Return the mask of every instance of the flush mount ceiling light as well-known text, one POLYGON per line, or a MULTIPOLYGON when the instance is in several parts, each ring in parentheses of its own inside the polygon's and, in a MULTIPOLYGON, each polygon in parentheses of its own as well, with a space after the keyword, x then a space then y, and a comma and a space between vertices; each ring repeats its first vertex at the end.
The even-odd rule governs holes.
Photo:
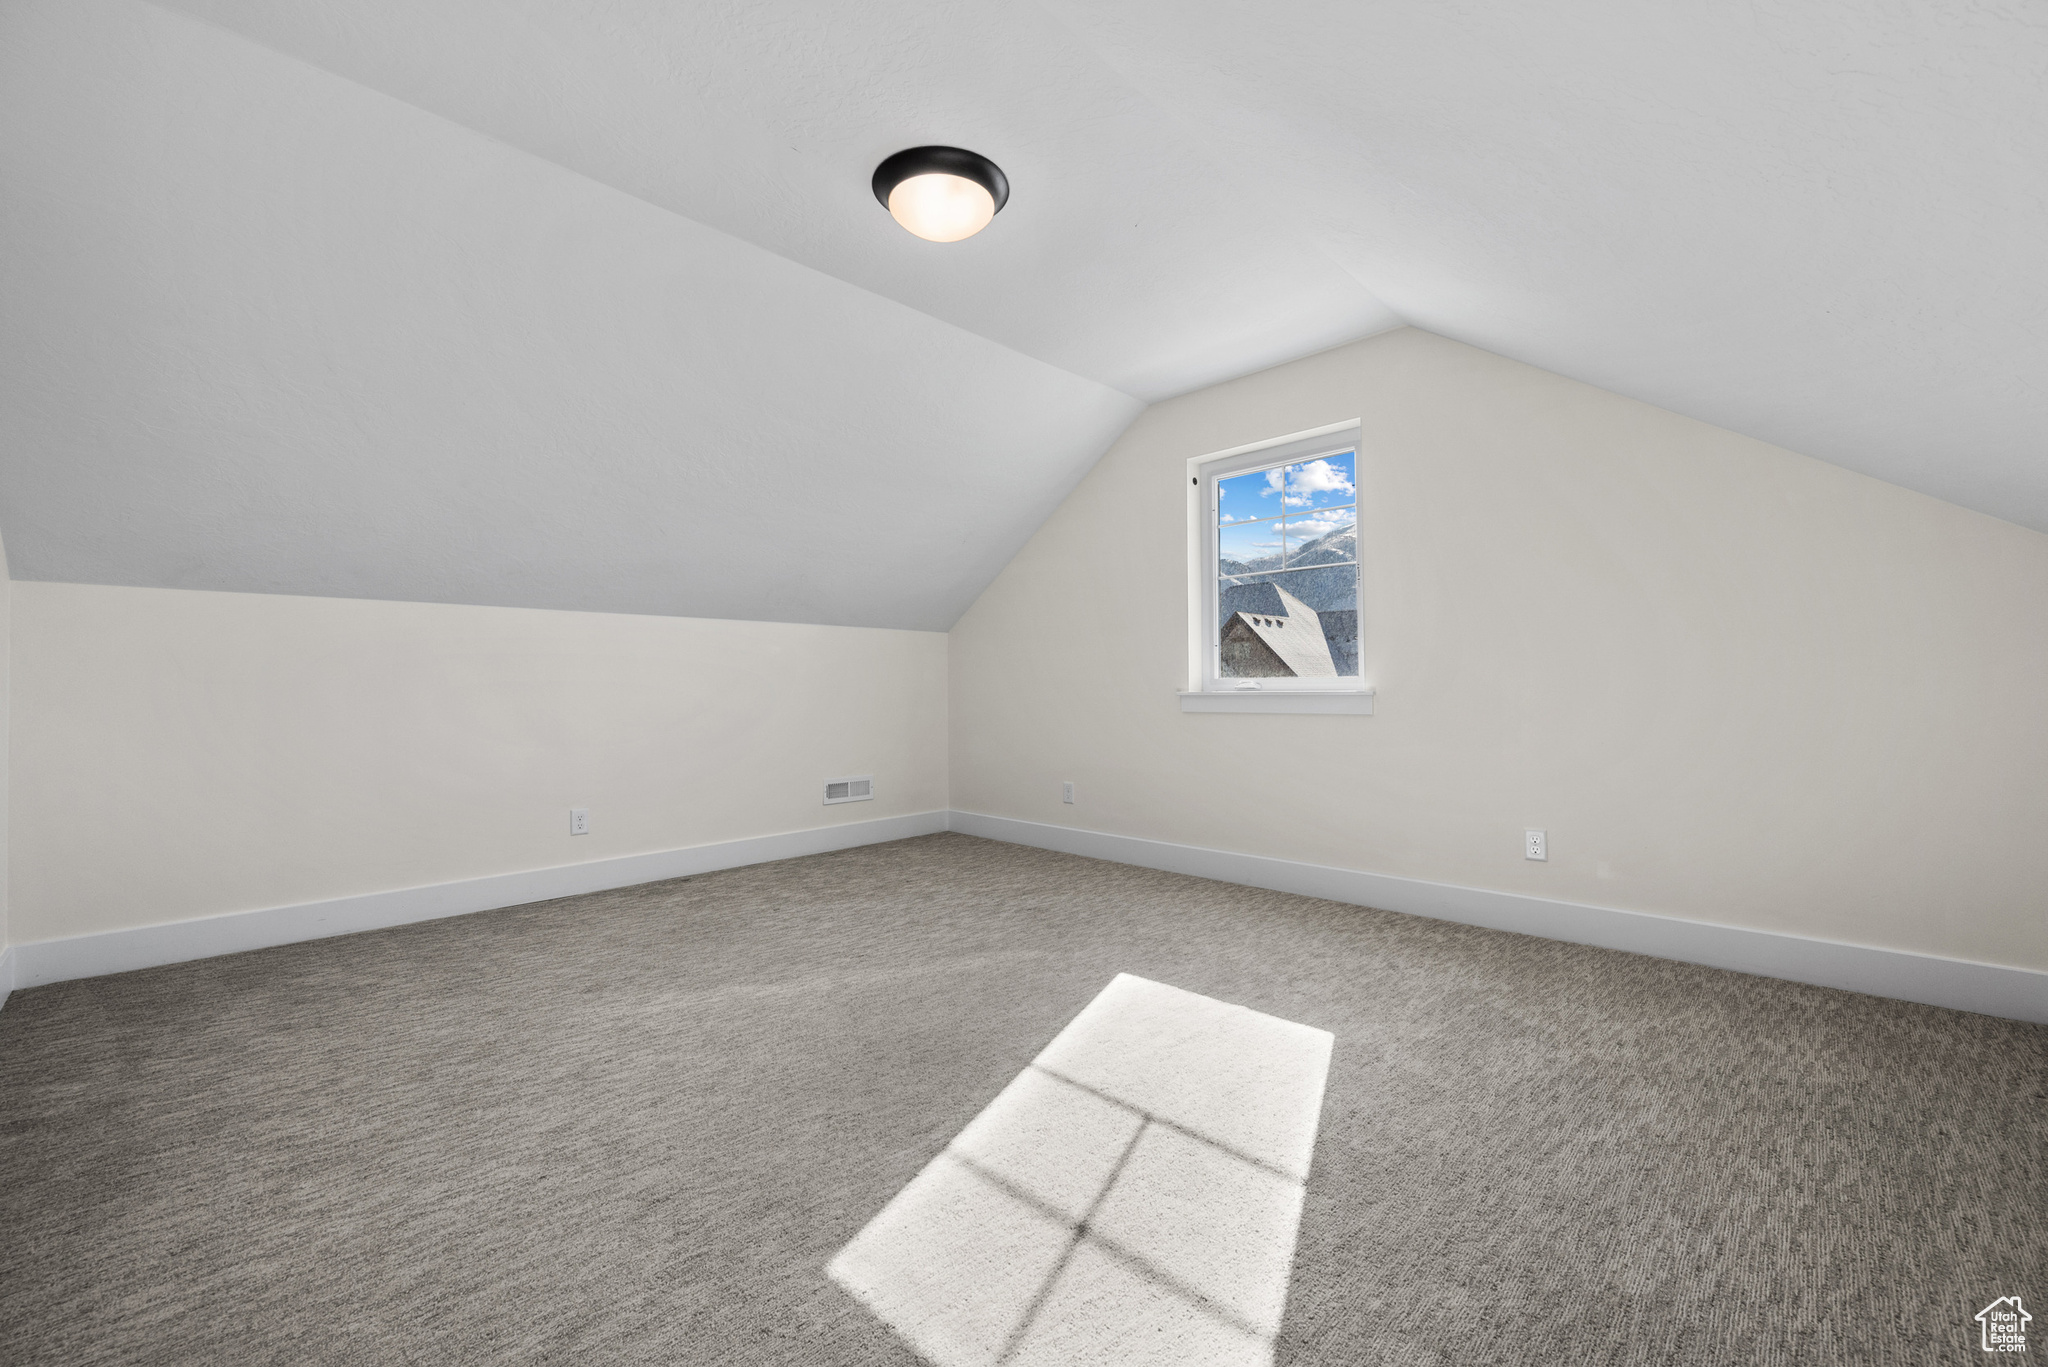
POLYGON ((1007 179, 994 163, 982 155, 955 147, 927 146, 903 150, 880 162, 871 181, 876 197, 902 227, 923 239, 939 242, 959 241, 981 231, 1005 205, 1009 191, 1007 179))

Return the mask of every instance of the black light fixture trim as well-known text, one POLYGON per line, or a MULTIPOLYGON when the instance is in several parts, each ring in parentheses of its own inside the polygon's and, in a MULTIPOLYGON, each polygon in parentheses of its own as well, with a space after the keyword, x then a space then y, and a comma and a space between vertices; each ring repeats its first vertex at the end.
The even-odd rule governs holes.
POLYGON ((986 157, 968 150, 946 146, 921 146, 900 151, 883 160, 874 171, 872 186, 876 198, 887 209, 892 191, 904 181, 916 175, 942 173, 974 181, 988 191, 994 203, 995 212, 1001 212, 1009 195, 1008 181, 1001 169, 986 157))

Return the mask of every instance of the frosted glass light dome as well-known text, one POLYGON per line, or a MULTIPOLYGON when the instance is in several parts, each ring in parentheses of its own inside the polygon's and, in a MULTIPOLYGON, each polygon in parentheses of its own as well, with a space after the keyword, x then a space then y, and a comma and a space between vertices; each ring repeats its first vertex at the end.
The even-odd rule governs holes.
POLYGON ((906 230, 931 242, 954 242, 976 234, 991 222, 996 212, 995 199, 982 184, 947 173, 935 172, 912 176, 898 184, 890 193, 886 204, 893 218, 906 230))

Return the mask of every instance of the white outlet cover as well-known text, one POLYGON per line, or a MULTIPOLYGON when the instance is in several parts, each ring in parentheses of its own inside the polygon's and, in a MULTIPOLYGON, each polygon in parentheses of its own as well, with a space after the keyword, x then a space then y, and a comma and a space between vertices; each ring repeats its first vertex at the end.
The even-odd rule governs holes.
POLYGON ((589 827, 588 809, 578 808, 570 808, 570 834, 574 836, 587 834, 589 827))
POLYGON ((1547 861, 1547 836, 1546 831, 1532 829, 1525 831, 1525 859, 1533 861, 1547 861))

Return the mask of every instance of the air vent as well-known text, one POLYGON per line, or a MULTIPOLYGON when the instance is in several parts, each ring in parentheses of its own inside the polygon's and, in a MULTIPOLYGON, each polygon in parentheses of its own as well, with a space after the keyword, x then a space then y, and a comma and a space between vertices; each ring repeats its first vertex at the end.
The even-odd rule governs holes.
POLYGON ((871 800, 873 796, 873 781, 871 776, 860 776, 826 781, 824 803, 828 805, 845 802, 871 800))

